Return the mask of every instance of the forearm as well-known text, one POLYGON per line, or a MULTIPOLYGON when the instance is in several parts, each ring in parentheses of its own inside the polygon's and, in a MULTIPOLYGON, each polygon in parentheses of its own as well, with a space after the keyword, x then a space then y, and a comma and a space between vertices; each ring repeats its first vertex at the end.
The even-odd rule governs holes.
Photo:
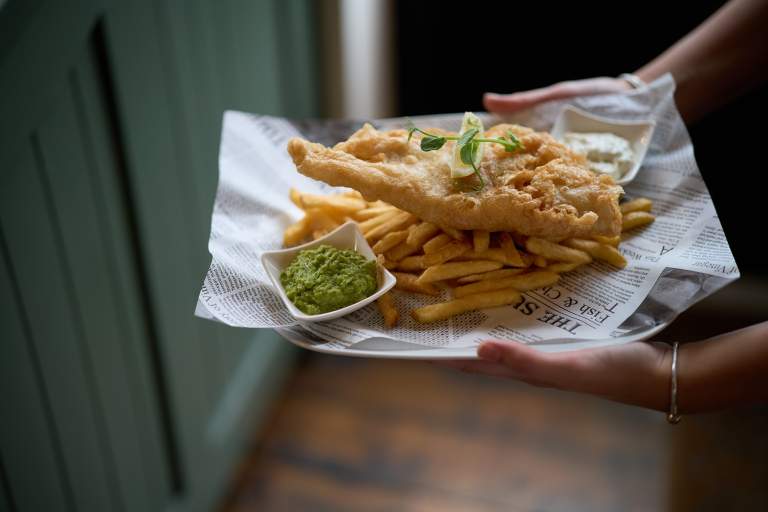
POLYGON ((685 344, 679 348, 678 403, 681 412, 702 412, 758 402, 768 402, 768 321, 700 342, 685 344))
POLYGON ((657 58, 635 73, 647 83, 668 72, 673 75, 677 83, 676 101, 683 118, 688 122, 692 122, 768 79, 768 33, 765 29, 768 24, 768 2, 757 0, 732 0, 693 31, 657 58))

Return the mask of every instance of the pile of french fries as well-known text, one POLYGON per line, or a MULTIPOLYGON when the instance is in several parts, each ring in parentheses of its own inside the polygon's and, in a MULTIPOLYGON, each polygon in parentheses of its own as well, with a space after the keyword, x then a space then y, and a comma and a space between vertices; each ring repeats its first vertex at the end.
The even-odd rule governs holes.
MULTIPOLYGON (((626 267, 627 262, 617 248, 625 232, 651 223, 656 218, 650 212, 653 202, 642 197, 621 204, 623 217, 622 236, 610 237, 596 236, 591 239, 568 239, 557 242, 510 232, 462 231, 422 221, 414 215, 381 201, 368 202, 356 190, 330 195, 307 194, 291 189, 290 198, 306 215, 284 231, 284 246, 289 247, 323 236, 349 220, 355 221, 376 255, 380 265, 392 271, 397 280, 396 289, 434 296, 440 295, 441 287, 450 287, 452 300, 413 309, 410 314, 416 321, 425 323, 439 321, 468 311, 512 304, 521 301, 521 292, 552 285, 558 281, 560 275, 596 260, 604 261, 618 268, 626 267)), ((386 326, 393 327, 399 321, 399 314, 391 294, 387 292, 377 302, 386 326)))

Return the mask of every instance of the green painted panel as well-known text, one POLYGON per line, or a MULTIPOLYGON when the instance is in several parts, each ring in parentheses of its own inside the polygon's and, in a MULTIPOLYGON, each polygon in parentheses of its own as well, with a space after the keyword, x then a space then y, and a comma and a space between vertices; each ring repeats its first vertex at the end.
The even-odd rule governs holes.
POLYGON ((2 453, 0 450, 0 477, 3 477, 3 479, 0 484, 4 484, 0 488, 0 512, 12 512, 12 507, 14 507, 12 502, 12 498, 8 489, 4 474, 2 463, 2 453))
POLYGON ((8 248, 10 264, 14 270, 20 292, 21 306, 25 312, 35 352, 38 356, 46 393, 50 400, 53 424, 60 442, 60 447, 77 509, 85 511, 120 510, 115 491, 113 467, 109 459, 104 428, 95 405, 93 370, 83 343, 82 319, 73 292, 69 265, 62 252, 61 239, 50 204, 46 185, 41 178, 43 164, 34 138, 23 158, 15 167, 4 169, 0 191, 0 224, 8 248))
MULTIPOLYGON (((166 69, 174 72, 168 75, 174 91, 175 140, 183 166, 182 180, 194 187, 196 221, 194 265, 200 283, 211 259, 206 249, 212 208, 218 177, 218 145, 222 112, 221 91, 227 88, 222 77, 215 70, 216 57, 211 58, 209 40, 200 35, 216 38, 217 32, 210 27, 211 23, 201 16, 201 5, 192 5, 176 0, 162 2, 158 13, 161 37, 170 50, 166 54, 166 69)), ((207 353, 206 359, 210 364, 210 386, 213 393, 208 412, 212 413, 226 389, 235 367, 250 342, 247 335, 206 322, 199 326, 206 342, 201 348, 207 353)))
MULTIPOLYGON (((24 23, 23 29, 15 27, 9 40, 1 41, 8 45, 0 54, 0 90, 3 94, 2 111, 0 118, 0 163, 16 161, 24 150, 27 137, 47 115, 47 106, 56 101, 59 91, 49 84, 65 79, 72 61, 85 43, 104 0, 32 0, 32 6, 21 8, 6 6, 0 13, 6 23, 24 23), (11 12, 9 20, 5 20, 5 9, 20 11, 16 17, 11 12), (21 101, 25 99, 34 99, 34 101, 21 101)), ((11 4, 27 3, 24 0, 11 0, 11 4)))
POLYGON ((319 62, 320 55, 317 28, 317 4, 309 0, 287 0, 276 2, 276 24, 278 36, 278 51, 280 70, 280 86, 283 92, 282 115, 297 118, 316 117, 320 115, 319 62))
MULTIPOLYGON (((8 443, 22 434, 49 458, 38 489, 49 485, 58 504, 41 509, 106 510, 207 510, 213 506, 262 415, 277 390, 294 350, 271 332, 232 329, 192 317, 198 288, 209 261, 206 247, 217 176, 218 144, 223 111, 229 108, 303 117, 317 113, 312 60, 311 1, 174 0, 126 2, 45 0, 34 11, 28 28, 12 36, 16 47, 0 54, 0 87, 5 93, 0 121, 0 232, 5 237, 10 278, 18 280, 17 344, 0 347, 15 372, 1 375, 33 400, 25 414, 31 426, 22 433, 10 422, 0 422, 0 459, 12 493, 45 456, 28 449, 29 464, 24 466, 8 443)), ((28 509, 17 500, 19 510, 39 510, 44 498, 35 494, 28 509)), ((15 333, 10 322, 3 322, 2 339, 15 333)))
MULTIPOLYGON (((277 114, 282 110, 277 52, 274 2, 189 3, 169 1, 155 4, 153 12, 134 6, 112 10, 107 20, 110 54, 115 67, 131 180, 134 187, 140 227, 151 271, 155 297, 180 302, 182 287, 161 285, 156 278, 163 272, 193 281, 195 293, 209 262, 206 246, 217 175, 217 159, 221 117, 225 108, 237 108, 277 114), (157 34, 148 29, 138 47, 130 47, 132 26, 156 27, 157 34), (154 167, 167 169, 163 176, 145 174, 154 167), (170 206, 183 212, 180 216, 167 211, 170 206), (124 62, 130 52, 135 62, 124 62), (157 147, 159 140, 167 144, 161 148, 157 147)), ((241 423, 272 398, 271 386, 253 386, 260 381, 278 383, 277 375, 291 349, 270 332, 230 329, 192 319, 190 308, 176 315, 176 324, 160 330, 177 404, 180 424, 196 424, 204 429, 191 456, 205 459, 205 464, 185 464, 189 492, 178 505, 182 509, 196 509, 219 494, 244 443, 250 438, 249 423, 241 423), (193 392, 194 379, 204 379, 196 408, 184 403, 193 392), (202 371, 195 374, 184 361, 202 357, 202 371), (263 359, 264 365, 242 366, 253 359, 263 359), (187 354, 179 353, 182 336, 187 354), (203 344, 191 344, 194 333, 203 344), (269 369, 274 361, 284 361, 275 369, 269 369)), ((169 322, 168 311, 158 304, 158 318, 169 322)))
MULTIPOLYGON (((205 174, 206 166, 209 162, 211 149, 216 143, 201 136, 202 127, 208 122, 199 100, 207 94, 201 76, 205 75, 198 57, 197 38, 191 38, 184 22, 190 9, 182 4, 172 7, 165 1, 155 2, 155 14, 159 43, 163 51, 161 57, 164 73, 164 80, 172 94, 169 94, 168 114, 174 127, 168 138, 174 149, 179 163, 172 177, 176 179, 178 189, 183 191, 185 215, 189 229, 190 247, 189 257, 195 280, 201 280, 208 265, 206 248, 210 221, 210 209, 215 191, 215 173, 205 174)), ((219 398, 222 376, 217 370, 221 355, 221 346, 213 324, 194 319, 195 326, 202 341, 200 345, 201 357, 207 364, 208 370, 203 377, 205 381, 205 415, 210 414, 219 398)))
MULTIPOLYGON (((265 114, 281 115, 283 103, 282 92, 280 86, 278 44, 279 40, 276 23, 275 0, 254 1, 250 0, 227 0, 221 14, 226 20, 226 24, 220 25, 220 29, 231 30, 232 40, 230 65, 234 66, 237 79, 229 108, 265 114)), ((220 4, 213 4, 215 9, 220 4)))
POLYGON ((140 235, 142 255, 146 263, 150 304, 155 317, 163 364, 167 372, 174 420, 179 434, 180 456, 185 486, 193 490, 203 477, 197 472, 206 466, 206 447, 200 442, 207 404, 206 376, 209 368, 200 346, 207 341, 200 336, 199 323, 192 315, 199 283, 192 261, 194 220, 189 218, 187 197, 179 186, 177 175, 181 167, 171 133, 176 129, 168 110, 170 92, 164 76, 161 47, 151 6, 144 2, 124 2, 115 5, 106 15, 105 24, 108 55, 114 75, 120 130, 122 134, 131 193, 140 235), (141 37, 136 37, 136 27, 142 27, 141 37))
POLYGON ((129 344, 141 340, 128 338, 127 324, 131 320, 120 306, 122 294, 115 277, 114 263, 107 239, 109 227, 102 214, 107 208, 99 189, 90 133, 85 124, 85 114, 79 100, 83 97, 78 76, 73 74, 69 83, 61 85, 69 93, 68 97, 53 109, 49 118, 38 130, 38 138, 58 224, 62 234, 62 243, 71 274, 71 279, 82 328, 81 336, 94 377, 95 392, 94 405, 106 427, 108 442, 100 448, 112 465, 117 479, 119 494, 126 510, 147 510, 150 504, 138 431, 143 418, 132 399, 130 373, 137 364, 128 348, 129 344))
POLYGON ((53 426, 49 421, 50 412, 47 395, 39 380, 39 369, 29 333, 25 331, 23 314, 16 287, 11 278, 11 270, 5 255, 5 245, 0 234, 0 321, 3 340, 0 344, 0 387, 3 391, 3 398, 0 403, 0 451, 8 492, 17 512, 30 512, 42 510, 73 510, 73 502, 61 469, 60 448, 53 426))
POLYGON ((145 482, 149 497, 149 510, 159 510, 171 499, 171 482, 169 453, 164 441, 161 389, 152 374, 151 336, 142 309, 134 249, 131 245, 127 210, 120 182, 121 167, 118 143, 108 114, 109 108, 93 48, 89 48, 77 64, 73 79, 73 90, 78 111, 91 174, 95 189, 95 198, 99 211, 97 215, 104 240, 103 250, 107 252, 112 290, 114 294, 113 306, 118 310, 120 330, 123 338, 114 350, 120 354, 128 372, 124 385, 130 387, 130 397, 135 418, 124 427, 135 428, 140 440, 143 478, 138 480, 145 482))
POLYGON ((227 0, 220 2, 201 2, 200 9, 203 19, 210 27, 210 38, 216 75, 221 93, 220 115, 225 109, 231 109, 279 115, 281 111, 281 97, 277 48, 278 39, 275 24, 275 0, 227 0))

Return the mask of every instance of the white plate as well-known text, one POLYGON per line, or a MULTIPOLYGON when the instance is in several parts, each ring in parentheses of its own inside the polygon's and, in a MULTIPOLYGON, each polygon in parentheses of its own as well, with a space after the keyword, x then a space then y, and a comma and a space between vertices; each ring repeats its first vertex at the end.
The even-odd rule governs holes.
POLYGON ((557 139, 562 141, 564 133, 573 132, 612 133, 629 141, 634 157, 633 166, 623 177, 615 181, 620 185, 628 184, 636 177, 647 151, 655 126, 655 121, 617 121, 594 115, 570 105, 566 105, 558 116, 550 133, 557 139))
MULTIPOLYGON (((348 347, 339 347, 338 344, 313 342, 305 337, 298 335, 289 329, 275 328, 276 332, 295 345, 310 350, 322 353, 358 357, 392 359, 434 360, 441 359, 477 359, 477 346, 461 347, 431 347, 383 338, 373 338, 356 343, 348 347)), ((557 340, 548 340, 544 343, 527 345, 541 352, 553 353, 612 346, 633 342, 648 340, 666 328, 674 319, 635 334, 627 335, 616 338, 574 340, 570 338, 557 340)))
POLYGON ((266 251, 262 253, 261 260, 264 267, 279 295, 290 312, 297 320, 314 322, 328 320, 340 317, 359 309, 372 302, 391 289, 396 283, 395 277, 388 271, 377 264, 378 289, 375 293, 358 302, 340 309, 325 313, 314 315, 308 315, 299 310, 290 300, 287 296, 280 281, 280 276, 282 272, 293 260, 301 250, 314 248, 324 244, 340 249, 350 249, 356 251, 370 261, 375 261, 376 257, 371 248, 359 230, 355 222, 349 221, 325 236, 305 244, 284 250, 266 251))

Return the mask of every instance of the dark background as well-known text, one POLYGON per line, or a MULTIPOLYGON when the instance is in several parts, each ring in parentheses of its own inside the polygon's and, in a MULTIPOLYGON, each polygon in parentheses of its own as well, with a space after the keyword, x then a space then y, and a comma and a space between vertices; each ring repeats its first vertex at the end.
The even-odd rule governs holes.
MULTIPOLYGON (((679 3, 652 0, 628 7, 621 3, 478 2, 446 3, 452 7, 436 10, 434 2, 411 2, 399 0, 396 7, 396 57, 398 80, 399 116, 482 109, 482 92, 512 92, 545 86, 563 80, 617 75, 637 70, 693 29, 725 3, 719 0, 679 3), (482 32, 473 34, 481 26, 482 32)), ((768 274, 768 266, 759 250, 765 230, 766 159, 759 154, 768 143, 758 121, 768 110, 768 88, 763 87, 689 127, 694 144, 697 161, 711 193, 727 237, 742 272, 768 274)))

